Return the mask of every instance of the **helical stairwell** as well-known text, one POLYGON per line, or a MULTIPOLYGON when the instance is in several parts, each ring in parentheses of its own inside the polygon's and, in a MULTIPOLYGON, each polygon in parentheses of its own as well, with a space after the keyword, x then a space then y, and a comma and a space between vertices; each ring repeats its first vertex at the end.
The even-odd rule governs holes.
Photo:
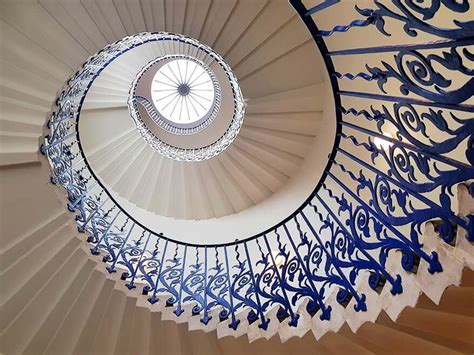
MULTIPOLYGON (((31 41, 42 56, 63 63, 70 55, 47 41, 27 19, 34 15, 57 22, 54 28, 91 56, 71 75, 76 62, 43 84, 50 89, 69 75, 48 116, 39 156, 16 148, 21 141, 4 139, 2 157, 6 177, 2 183, 6 202, 18 207, 23 199, 8 190, 14 184, 44 177, 49 167, 54 193, 42 186, 27 213, 28 227, 12 227, 21 206, 4 213, 6 241, 2 242, 2 283, 9 289, 2 298, 2 353, 102 353, 225 354, 261 346, 264 351, 297 351, 298 346, 320 353, 360 352, 365 353, 468 353, 474 351, 472 310, 474 251, 474 135, 474 78, 474 13, 470 1, 360 1, 360 5, 334 0, 280 2, 276 1, 111 1, 113 12, 98 0, 70 2, 55 0, 15 2, 1 1, 2 34, 17 34, 4 44, 6 89, 2 95, 2 137, 33 138, 49 97, 19 99, 15 94, 25 89, 25 82, 8 86, 9 78, 35 72, 25 59, 15 62, 31 41), (153 334, 163 328, 152 314, 194 330, 216 331, 218 342, 207 348, 157 349, 153 334), (70 286, 32 322, 34 300, 49 299, 42 287, 52 290, 55 281, 70 286), (205 90, 187 69, 191 66, 209 80, 205 90), (25 169, 23 174, 41 164, 43 170, 17 180, 14 169, 25 169), (298 62, 285 74, 288 63, 311 56, 318 68, 298 62), (47 197, 51 210, 36 212, 47 197), (148 92, 151 81, 159 81, 155 94, 148 92), (93 41, 95 27, 103 39, 93 41), (33 260, 43 248, 46 257, 33 260), (457 325, 465 331, 445 331, 457 325), (68 238, 54 237, 60 229, 68 238), (53 273, 55 266, 68 273, 53 273), (34 124, 25 117, 39 117, 34 124), (28 261, 35 265, 28 274, 28 261), (114 334, 107 340, 107 328, 114 334)), ((35 78, 48 77, 53 65, 36 71, 35 78)))

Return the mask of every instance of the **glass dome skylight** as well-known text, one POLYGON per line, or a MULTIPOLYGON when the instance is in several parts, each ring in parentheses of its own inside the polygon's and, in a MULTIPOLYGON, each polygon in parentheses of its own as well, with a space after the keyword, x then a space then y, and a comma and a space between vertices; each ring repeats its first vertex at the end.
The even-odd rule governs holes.
POLYGON ((155 39, 169 43, 159 49, 158 55, 138 72, 131 86, 128 102, 130 115, 140 133, 147 142, 162 155, 177 161, 200 161, 212 158, 226 149, 233 141, 239 132, 244 119, 245 103, 236 78, 228 64, 215 52, 209 47, 192 38, 180 35, 167 33, 155 33, 155 39))
POLYGON ((156 72, 151 85, 151 94, 154 105, 162 117, 176 124, 191 124, 199 121, 206 117, 210 112, 215 102, 215 90, 213 81, 207 69, 200 63, 187 59, 177 59, 169 62, 164 65, 156 72))

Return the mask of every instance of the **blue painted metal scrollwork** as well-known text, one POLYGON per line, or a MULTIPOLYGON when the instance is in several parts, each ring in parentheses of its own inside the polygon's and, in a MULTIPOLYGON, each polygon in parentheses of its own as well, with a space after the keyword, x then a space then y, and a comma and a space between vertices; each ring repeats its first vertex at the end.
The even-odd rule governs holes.
MULTIPOLYGON (((452 47, 449 52, 442 52, 442 56, 435 54, 424 55, 420 52, 413 50, 401 50, 394 57, 396 68, 384 61, 381 62, 384 68, 372 67, 366 65, 368 72, 376 79, 380 90, 386 93, 384 87, 388 79, 392 78, 397 80, 401 83, 400 90, 402 94, 407 95, 412 92, 430 100, 441 103, 454 104, 462 103, 471 97, 474 90, 474 71, 465 67, 461 56, 458 52, 458 48, 452 47), (450 90, 451 85, 453 81, 435 69, 436 64, 441 66, 451 71, 464 74, 467 81, 461 86, 450 90)), ((474 60, 474 54, 469 51, 469 49, 465 48, 461 51, 468 60, 474 60)))
POLYGON ((468 0, 462 0, 461 2, 454 0, 431 0, 427 1, 405 0, 393 0, 392 4, 395 8, 393 9, 379 1, 373 1, 378 9, 362 9, 355 7, 358 13, 372 20, 379 31, 385 35, 391 36, 385 29, 386 20, 391 19, 399 21, 404 23, 403 29, 409 36, 416 37, 419 33, 416 31, 421 31, 443 38, 455 39, 462 38, 467 38, 474 35, 474 21, 463 21, 453 20, 453 28, 442 28, 432 25, 427 21, 434 18, 438 13, 442 5, 454 13, 465 13, 469 11, 470 5, 468 0), (423 3, 429 4, 425 8, 423 3), (421 20, 418 16, 422 16, 421 20))
POLYGON ((374 1, 375 9, 367 8, 362 9, 355 5, 356 12, 366 18, 353 20, 349 25, 335 25, 331 31, 319 31, 317 35, 330 36, 338 32, 346 32, 354 27, 365 27, 370 25, 374 25, 380 33, 386 36, 392 36, 386 31, 385 27, 387 20, 395 20, 404 23, 403 29, 405 33, 412 37, 416 37, 419 31, 431 34, 438 37, 451 39, 468 38, 474 36, 474 21, 460 21, 453 19, 452 24, 453 28, 443 28, 432 25, 428 21, 436 17, 441 7, 441 4, 454 13, 467 13, 470 9, 470 4, 468 0, 462 0, 461 3, 455 0, 430 0, 425 2, 431 4, 423 8, 424 1, 404 0, 392 0, 391 6, 378 1, 374 1), (418 16, 422 16, 421 20, 418 16))

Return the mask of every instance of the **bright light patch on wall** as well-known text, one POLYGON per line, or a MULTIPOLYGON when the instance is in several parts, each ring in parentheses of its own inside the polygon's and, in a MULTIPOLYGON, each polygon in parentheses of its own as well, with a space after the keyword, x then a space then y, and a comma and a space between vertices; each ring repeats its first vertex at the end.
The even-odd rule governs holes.
POLYGON ((274 251, 274 249, 271 253, 276 266, 279 270, 282 267, 285 261, 284 255, 283 257, 278 251, 274 251))
MULTIPOLYGON (((375 146, 379 149, 387 150, 394 144, 388 140, 379 137, 375 137, 377 138, 374 138, 374 142, 375 146)), ((382 133, 385 137, 392 138, 394 137, 393 134, 386 132, 382 133)))

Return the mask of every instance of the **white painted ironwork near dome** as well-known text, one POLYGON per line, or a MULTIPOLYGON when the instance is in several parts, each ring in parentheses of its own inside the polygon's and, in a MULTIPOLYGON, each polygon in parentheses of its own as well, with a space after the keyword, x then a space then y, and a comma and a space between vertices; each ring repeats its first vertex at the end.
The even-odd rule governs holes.
POLYGON ((185 36, 166 33, 159 33, 152 36, 163 36, 165 41, 178 41, 194 47, 193 55, 188 54, 170 54, 159 57, 147 64, 138 74, 132 84, 128 100, 129 112, 137 128, 144 139, 161 154, 169 158, 180 161, 200 161, 212 158, 227 148, 233 141, 239 132, 243 122, 245 107, 241 91, 236 78, 231 69, 217 53, 207 46, 194 39, 185 36), (214 121, 220 117, 222 98, 221 86, 212 66, 218 66, 225 74, 226 83, 231 89, 233 112, 233 116, 226 131, 212 143, 204 146, 192 148, 185 148, 170 144, 159 138, 141 116, 139 107, 142 106, 153 122, 164 131, 177 135, 190 135, 195 134, 209 127, 214 121), (152 81, 148 87, 149 91, 146 97, 138 92, 137 88, 148 71, 153 71, 152 81))
POLYGON ((220 100, 216 100, 219 95, 220 91, 217 79, 210 69, 203 63, 189 57, 184 56, 168 62, 157 71, 154 77, 151 87, 151 93, 155 107, 164 119, 177 126, 194 125, 210 118, 215 118, 218 110, 220 100))
POLYGON ((218 115, 221 102, 221 91, 217 77, 207 65, 198 59, 185 55, 165 55, 148 63, 139 73, 132 86, 130 98, 136 100, 144 106, 153 121, 161 128, 171 133, 181 135, 188 135, 196 133, 208 127, 218 115), (138 83, 145 73, 152 69, 156 70, 150 86, 150 100, 137 94, 136 89, 138 83))

